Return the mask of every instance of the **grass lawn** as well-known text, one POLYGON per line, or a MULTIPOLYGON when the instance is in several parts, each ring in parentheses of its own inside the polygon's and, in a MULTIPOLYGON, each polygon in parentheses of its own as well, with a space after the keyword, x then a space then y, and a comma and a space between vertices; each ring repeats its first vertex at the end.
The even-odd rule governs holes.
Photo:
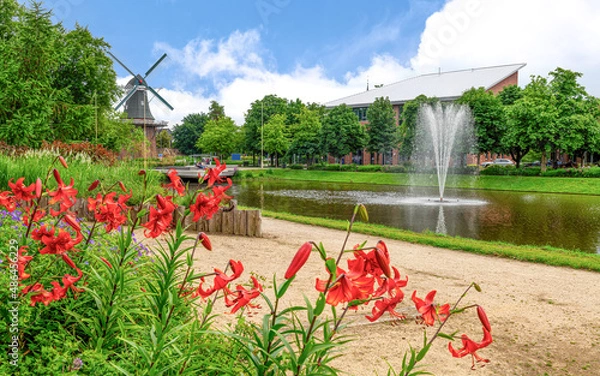
MULTIPOLYGON (((594 178, 567 178, 545 177, 507 176, 496 176, 482 175, 478 176, 462 175, 450 175, 446 183, 446 188, 454 188, 511 191, 537 192, 594 195, 600 195, 600 179, 594 178)), ((398 173, 364 172, 343 172, 278 169, 271 169, 263 171, 253 171, 240 174, 241 178, 248 177, 256 177, 310 181, 317 181, 370 184, 396 185, 437 186, 437 177, 429 175, 416 175, 410 182, 410 175, 398 173)))

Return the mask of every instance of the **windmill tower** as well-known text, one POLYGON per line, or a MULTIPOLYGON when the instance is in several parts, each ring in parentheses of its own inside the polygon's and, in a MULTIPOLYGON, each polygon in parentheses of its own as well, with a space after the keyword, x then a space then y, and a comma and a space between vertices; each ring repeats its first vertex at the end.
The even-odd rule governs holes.
POLYGON ((123 63, 114 55, 111 52, 107 51, 109 55, 129 73, 133 76, 124 88, 127 93, 123 99, 115 106, 115 111, 124 105, 124 111, 127 115, 127 119, 137 126, 143 129, 145 136, 150 144, 150 156, 154 158, 157 154, 156 149, 156 136, 160 128, 167 127, 167 121, 157 121, 152 114, 150 110, 148 96, 148 91, 158 99, 171 110, 174 108, 163 98, 147 83, 146 79, 152 72, 168 55, 164 53, 148 70, 144 75, 136 74, 123 63))

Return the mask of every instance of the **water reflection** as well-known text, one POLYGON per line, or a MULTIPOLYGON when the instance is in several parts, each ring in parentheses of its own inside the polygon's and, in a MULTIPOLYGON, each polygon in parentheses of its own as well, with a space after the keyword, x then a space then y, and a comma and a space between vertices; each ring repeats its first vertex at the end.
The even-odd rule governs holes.
POLYGON ((345 219, 349 218, 355 204, 361 202, 367 205, 371 222, 418 232, 433 231, 450 235, 493 241, 503 241, 518 244, 550 245, 570 249, 578 249, 588 252, 600 251, 600 197, 539 194, 508 192, 464 190, 447 190, 446 195, 456 201, 440 204, 436 199, 437 189, 420 188, 412 191, 407 187, 389 186, 374 186, 294 181, 265 181, 261 182, 243 182, 233 187, 233 193, 241 205, 251 206, 303 215, 345 219))
POLYGON ((447 234, 447 232, 444 214, 444 207, 445 206, 441 205, 439 207, 437 224, 436 229, 436 233, 443 234, 447 234))

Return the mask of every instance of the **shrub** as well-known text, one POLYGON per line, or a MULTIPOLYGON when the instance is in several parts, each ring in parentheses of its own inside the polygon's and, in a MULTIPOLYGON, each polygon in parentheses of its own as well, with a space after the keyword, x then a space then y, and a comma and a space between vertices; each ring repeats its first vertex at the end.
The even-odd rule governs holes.
POLYGON ((381 172, 383 169, 384 168, 380 165, 358 165, 356 169, 359 172, 381 172))
POLYGON ((302 164, 293 164, 287 167, 291 168, 289 169, 298 170, 302 170, 306 167, 302 164))

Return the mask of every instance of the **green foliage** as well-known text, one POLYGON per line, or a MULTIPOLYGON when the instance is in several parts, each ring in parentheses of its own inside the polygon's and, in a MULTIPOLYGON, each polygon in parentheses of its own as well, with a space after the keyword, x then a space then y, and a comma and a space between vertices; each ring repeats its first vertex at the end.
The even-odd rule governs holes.
POLYGON ((321 154, 320 143, 320 137, 322 125, 320 120, 322 116, 317 110, 312 110, 308 108, 303 108, 300 113, 296 115, 297 123, 296 123, 290 127, 291 139, 291 143, 288 151, 288 155, 298 155, 305 156, 310 165, 314 157, 321 154))
POLYGON ((418 97, 405 103, 402 112, 402 122, 399 130, 401 143, 399 151, 400 155, 409 159, 413 151, 416 134, 416 130, 418 121, 419 111, 422 104, 432 104, 440 101, 436 98, 429 98, 424 95, 419 95, 418 97))
POLYGON ((197 148, 196 143, 204 131, 205 126, 209 119, 209 115, 202 113, 196 113, 194 114, 190 114, 184 117, 181 124, 176 125, 173 129, 172 133, 173 139, 173 147, 179 150, 183 154, 188 155, 201 153, 203 151, 197 148))
POLYGON ((172 137, 170 132, 166 130, 162 130, 157 134, 156 139, 156 144, 157 148, 168 148, 171 146, 172 142, 172 137))
POLYGON ((264 126, 264 151, 270 155, 274 155, 277 161, 276 166, 278 165, 279 156, 285 154, 289 147, 289 140, 286 136, 286 129, 285 122, 287 118, 284 114, 274 114, 264 126))
POLYGON ((261 144, 262 136, 261 131, 263 126, 270 120, 273 115, 286 113, 287 105, 287 100, 283 98, 280 98, 275 95, 268 95, 259 100, 253 102, 245 117, 245 122, 243 126, 243 147, 245 152, 255 155, 261 153, 261 144))
POLYGON ((381 97, 376 99, 369 107, 367 113, 367 118, 369 122, 367 128, 368 141, 365 147, 369 152, 383 154, 384 157, 383 164, 385 164, 385 155, 398 146, 398 129, 396 125, 396 116, 391 103, 388 97, 385 98, 381 97))
POLYGON ((329 154, 337 158, 341 158, 351 153, 364 148, 366 144, 368 137, 364 126, 360 124, 359 119, 350 107, 343 104, 333 108, 326 114, 323 122, 321 135, 322 149, 324 153, 329 154))
POLYGON ((8 11, 7 17, 0 19, 0 30, 11 30, 0 37, 0 127, 0 139, 10 144, 37 147, 44 141, 50 142, 57 140, 68 142, 89 140, 89 136, 95 134, 96 127, 100 133, 113 114, 111 106, 119 91, 116 82, 116 75, 112 68, 112 62, 103 52, 109 45, 101 39, 93 37, 87 29, 77 25, 74 30, 68 32, 59 24, 51 23, 51 13, 44 11, 39 3, 32 3, 30 10, 13 0, 5 0, 2 13, 8 11))
POLYGON ((223 117, 216 120, 210 120, 206 123, 204 131, 196 143, 196 147, 203 150, 203 151, 217 154, 220 158, 227 157, 233 152, 234 152, 239 144, 239 130, 231 118, 227 117, 223 117))
POLYGON ((499 98, 492 93, 487 91, 483 88, 472 88, 464 93, 457 101, 457 103, 469 105, 474 119, 474 126, 477 139, 477 151, 480 153, 492 152, 497 153, 502 151, 501 139, 506 127, 503 106, 499 98))

